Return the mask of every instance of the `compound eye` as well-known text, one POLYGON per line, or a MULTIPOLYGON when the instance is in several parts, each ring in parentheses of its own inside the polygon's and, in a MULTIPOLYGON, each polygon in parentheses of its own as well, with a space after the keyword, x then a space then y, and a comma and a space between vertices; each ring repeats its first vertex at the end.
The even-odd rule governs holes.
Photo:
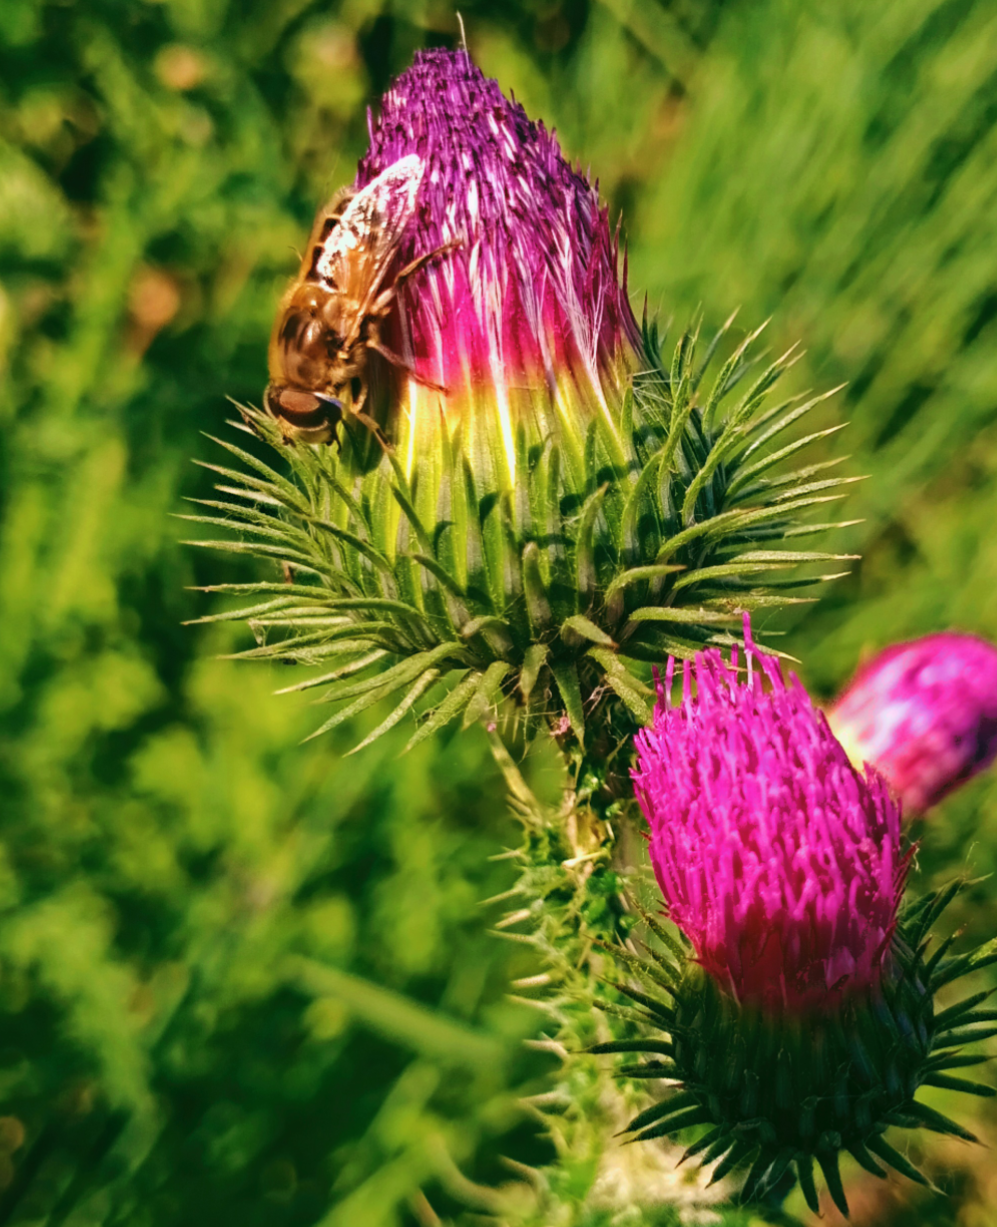
POLYGON ((308 418, 322 410, 322 403, 316 395, 308 391, 285 387, 276 391, 276 395, 271 395, 270 402, 273 407, 272 411, 292 421, 299 418, 308 418))
POLYGON ((325 442, 334 436, 335 428, 342 416, 342 402, 329 394, 291 387, 272 384, 268 386, 264 399, 266 408, 271 415, 283 423, 292 436, 308 442, 325 442))

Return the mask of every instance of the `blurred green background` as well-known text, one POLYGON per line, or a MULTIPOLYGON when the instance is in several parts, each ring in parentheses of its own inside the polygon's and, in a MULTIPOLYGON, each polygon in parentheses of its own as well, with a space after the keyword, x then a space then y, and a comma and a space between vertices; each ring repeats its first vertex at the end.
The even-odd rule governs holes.
MULTIPOLYGON (((486 898, 511 884, 508 862, 490 859, 517 840, 482 736, 471 734, 395 759, 405 734, 343 759, 358 730, 300 746, 315 718, 298 697, 272 697, 286 674, 214 658, 242 643, 236 632, 181 626, 211 607, 191 586, 254 573, 181 546, 183 499, 211 489, 192 459, 217 459, 207 434, 226 431, 227 396, 259 403, 271 315, 317 205, 351 176, 365 142, 365 109, 420 46, 455 43, 454 9, 434 0, 90 0, 0 1, 0 1224, 431 1226, 459 1215, 485 1222, 508 1170, 501 1156, 537 1163, 550 1155, 515 1096, 542 1088, 551 1059, 522 1047, 539 1019, 506 997, 509 980, 536 970, 516 947, 489 937, 486 898)), ((808 682, 826 698, 865 654, 896 638, 950 626, 997 636, 997 7, 975 0, 461 0, 469 47, 480 66, 559 132, 567 154, 590 168, 631 240, 631 286, 648 288, 653 309, 681 324, 699 304, 717 322, 738 305, 746 327, 770 315, 773 346, 804 340, 797 385, 847 384, 822 423, 851 422, 825 449, 868 479, 849 498, 840 546, 862 550, 864 560, 806 613, 782 622, 808 682)), ((857 1223, 997 1223, 994 1167, 962 1145, 926 1156, 948 1199, 900 1188, 854 1194, 857 1223)), ((985 776, 925 823, 915 883, 997 868, 997 781, 985 776)), ((993 881, 973 886, 957 918, 977 940, 997 929, 993 881)), ((541 758, 538 788, 557 785, 541 758)))

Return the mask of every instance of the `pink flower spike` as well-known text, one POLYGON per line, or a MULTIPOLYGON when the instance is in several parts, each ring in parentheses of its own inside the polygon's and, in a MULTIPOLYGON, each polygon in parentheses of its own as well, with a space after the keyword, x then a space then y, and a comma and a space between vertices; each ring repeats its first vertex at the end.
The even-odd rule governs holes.
POLYGON ((871 762, 888 780, 909 813, 922 813, 994 761, 997 756, 997 646, 974 636, 950 631, 891 646, 862 668, 828 714, 831 727, 856 762, 871 762))
POLYGON ((566 162, 554 133, 529 119, 522 105, 504 96, 497 82, 485 78, 464 50, 418 51, 412 66, 394 81, 382 99, 379 117, 370 119, 370 146, 359 167, 354 187, 359 190, 404 157, 417 156, 424 166, 416 215, 398 246, 398 269, 422 258, 428 261, 401 289, 385 337, 410 373, 406 427, 397 424, 402 453, 429 449, 442 421, 450 431, 463 422, 471 447, 482 432, 494 441, 482 449, 506 455, 502 484, 515 484, 516 434, 521 424, 533 425, 540 435, 576 434, 582 448, 588 423, 597 416, 615 433, 610 407, 618 403, 633 371, 643 367, 641 331, 630 306, 619 239, 594 183, 566 162))
POLYGON ((859 773, 796 677, 785 683, 775 661, 757 651, 746 628, 747 682, 713 649, 695 657, 695 697, 687 681, 685 702, 676 707, 657 704, 653 725, 636 735, 637 767, 632 773, 638 800, 651 829, 649 854, 671 917, 689 938, 704 969, 742 1004, 754 1004, 769 1012, 799 1013, 830 1007, 856 992, 877 986, 889 953, 910 856, 900 849, 901 810, 885 779, 872 768, 859 773))

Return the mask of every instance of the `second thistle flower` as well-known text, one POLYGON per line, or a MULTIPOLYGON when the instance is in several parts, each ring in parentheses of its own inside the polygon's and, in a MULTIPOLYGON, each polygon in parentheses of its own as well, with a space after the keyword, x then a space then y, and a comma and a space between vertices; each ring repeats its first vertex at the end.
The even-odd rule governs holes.
POLYGON ((883 1136, 889 1127, 924 1128, 973 1140, 969 1131, 914 1098, 920 1086, 933 1086, 990 1096, 993 1088, 951 1074, 983 1059, 959 1052, 961 1045, 993 1035, 996 1012, 976 1009, 986 992, 935 1012, 934 993, 968 972, 997 961, 997 943, 968 955, 946 958, 947 942, 929 957, 926 936, 956 888, 899 909, 909 858, 901 843, 900 806, 876 770, 857 771, 796 679, 786 686, 775 663, 756 651, 746 625, 747 679, 712 650, 686 670, 682 700, 673 707, 663 686, 653 726, 637 736, 636 793, 650 828, 650 856, 669 916, 683 935, 679 943, 652 917, 646 918, 654 935, 645 962, 622 950, 617 955, 647 986, 617 985, 635 1003, 630 1015, 641 1034, 599 1045, 594 1051, 650 1054, 651 1059, 619 1071, 632 1078, 667 1078, 680 1085, 629 1123, 635 1141, 671 1135, 695 1125, 709 1128, 685 1153, 716 1164, 714 1180, 744 1165, 744 1199, 781 1198, 797 1179, 812 1210, 819 1209, 813 1168, 819 1165, 835 1203, 848 1214, 838 1157, 845 1150, 875 1176, 888 1166, 923 1184, 926 1178, 883 1136))
POLYGON ((797 679, 785 686, 775 660, 757 653, 746 626, 747 682, 739 681, 735 656, 728 665, 717 652, 706 653, 684 671, 684 700, 672 709, 663 687, 653 726, 637 734, 636 794, 651 830, 650 855, 670 915, 691 940, 703 968, 744 1004, 797 1014, 821 1009, 878 983, 889 954, 909 858, 900 851, 900 810, 883 779, 873 769, 862 775, 854 767, 797 679))

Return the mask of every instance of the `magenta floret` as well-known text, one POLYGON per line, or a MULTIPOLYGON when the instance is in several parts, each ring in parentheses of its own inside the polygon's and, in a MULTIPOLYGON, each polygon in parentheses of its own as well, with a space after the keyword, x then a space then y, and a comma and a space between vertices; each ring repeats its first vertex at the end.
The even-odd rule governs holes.
POLYGON ((997 646, 969 634, 942 632, 889 647, 862 669, 829 712, 830 725, 857 762, 871 762, 886 776, 910 813, 927 810, 954 789, 993 762, 997 754, 997 646))
POLYGON ((605 380, 615 381, 621 350, 637 350, 641 335, 618 273, 619 247, 593 184, 566 163, 554 134, 528 118, 521 105, 504 97, 496 81, 486 79, 464 51, 429 50, 417 53, 413 66, 397 78, 383 98, 379 119, 370 121, 370 148, 357 169, 357 189, 404 156, 417 153, 426 163, 417 212, 399 251, 399 265, 455 240, 461 245, 426 268, 403 292, 392 340, 422 378, 444 385, 451 396, 473 395, 477 385, 506 389, 532 381, 555 395, 568 376, 589 400, 601 400, 605 380))
POLYGON ((900 848, 901 811, 885 780, 874 769, 858 772, 795 676, 786 685, 774 660, 756 651, 746 623, 747 680, 738 679, 736 649, 728 666, 716 649, 697 655, 694 668, 684 665, 683 700, 674 708, 667 703, 674 660, 669 661, 668 684, 660 689, 653 726, 640 731, 636 740, 638 765, 633 776, 640 805, 650 825, 650 855, 670 916, 692 942, 701 965, 742 1003, 795 1013, 830 1006, 852 993, 875 986, 888 957, 909 858, 900 848))

